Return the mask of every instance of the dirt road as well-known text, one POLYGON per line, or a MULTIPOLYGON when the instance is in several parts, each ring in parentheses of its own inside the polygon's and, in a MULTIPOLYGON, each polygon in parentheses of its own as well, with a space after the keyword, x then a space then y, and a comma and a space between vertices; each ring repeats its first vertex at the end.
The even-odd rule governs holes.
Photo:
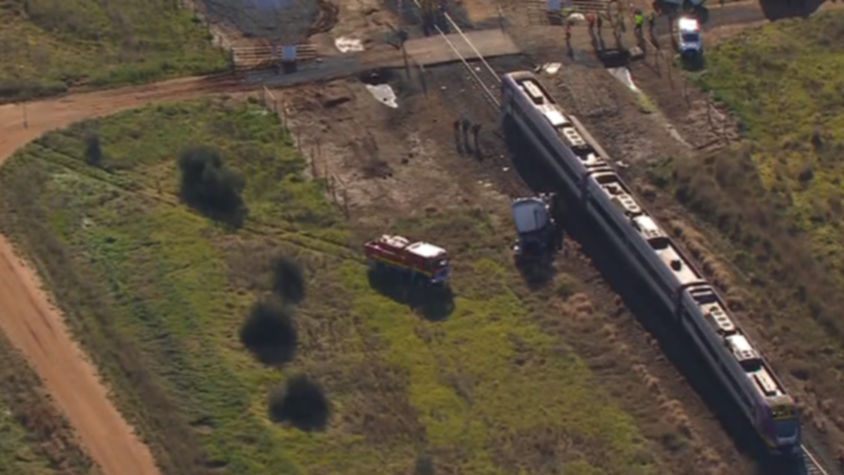
MULTIPOLYGON (((76 430, 84 447, 106 475, 156 475, 160 473, 149 449, 141 442, 110 400, 106 386, 100 382, 96 368, 91 364, 69 333, 62 315, 50 302, 46 293, 41 287, 35 272, 17 256, 8 240, 0 234, 0 327, 42 379, 45 388, 76 430)), ((124 110, 162 101, 186 99, 204 94, 237 91, 240 87, 224 79, 186 78, 145 86, 82 94, 31 103, 26 106, 26 119, 28 127, 24 129, 24 108, 18 105, 0 106, 0 166, 18 149, 48 131, 90 118, 109 115, 124 110)))

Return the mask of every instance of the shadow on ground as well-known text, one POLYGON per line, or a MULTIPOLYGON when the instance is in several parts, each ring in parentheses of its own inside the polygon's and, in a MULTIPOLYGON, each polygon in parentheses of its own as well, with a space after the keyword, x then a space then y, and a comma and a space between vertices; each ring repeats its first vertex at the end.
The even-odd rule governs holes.
MULTIPOLYGON (((513 123, 506 119, 501 126, 502 136, 509 152, 514 170, 522 180, 535 194, 554 192, 553 182, 549 180, 546 171, 532 163, 535 159, 531 145, 518 130, 513 123)), ((553 281, 557 273, 554 264, 554 260, 559 258, 563 253, 555 252, 547 259, 536 262, 528 262, 518 268, 526 284, 533 290, 541 288, 553 281)), ((557 218, 558 223, 562 222, 557 218)))
POLYGON ((771 21, 796 17, 807 17, 816 11, 826 0, 760 0, 759 4, 766 18, 771 21))
POLYGON ((448 286, 438 286, 410 285, 393 277, 370 270, 368 274, 369 283, 372 289, 400 304, 409 306, 414 312, 419 314, 429 321, 441 321, 447 319, 453 312, 455 307, 453 290, 448 286))

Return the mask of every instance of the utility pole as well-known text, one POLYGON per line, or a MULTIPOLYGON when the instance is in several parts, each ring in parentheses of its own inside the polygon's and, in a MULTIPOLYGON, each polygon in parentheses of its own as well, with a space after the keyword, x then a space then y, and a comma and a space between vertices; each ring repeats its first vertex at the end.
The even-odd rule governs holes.
MULTIPOLYGON (((27 100, 26 96, 25 96, 21 103, 23 116, 23 124, 25 129, 28 128, 28 119, 26 105, 27 100)), ((21 73, 21 77, 23 77, 24 66, 22 64, 18 64, 17 66, 21 73)))
POLYGON ((405 47, 405 43, 408 38, 408 34, 404 27, 403 15, 404 16, 403 0, 398 0, 398 37, 403 58, 407 79, 411 79, 408 60, 405 47))
POLYGON ((408 33, 403 29, 398 32, 404 63, 407 77, 410 81, 411 77, 409 69, 409 64, 407 56, 405 47, 405 43, 408 38, 408 33))

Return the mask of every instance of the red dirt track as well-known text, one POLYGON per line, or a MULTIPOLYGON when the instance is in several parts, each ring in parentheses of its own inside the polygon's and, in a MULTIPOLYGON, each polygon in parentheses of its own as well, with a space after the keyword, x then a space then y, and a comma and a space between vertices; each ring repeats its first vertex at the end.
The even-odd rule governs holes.
MULTIPOLYGON (((45 388, 79 435, 82 445, 106 475, 156 475, 160 474, 150 451, 140 440, 109 398, 107 387, 100 381, 96 369, 83 353, 70 334, 60 312, 52 305, 46 292, 42 289, 35 272, 17 256, 10 242, 0 234, 0 327, 42 379, 45 388)), ((28 127, 24 128, 24 110, 19 104, 0 105, 0 166, 18 149, 47 132, 83 120, 107 115, 156 102, 185 99, 211 93, 233 92, 238 88, 227 81, 203 78, 186 78, 145 86, 74 95, 31 103, 26 106, 28 127)))

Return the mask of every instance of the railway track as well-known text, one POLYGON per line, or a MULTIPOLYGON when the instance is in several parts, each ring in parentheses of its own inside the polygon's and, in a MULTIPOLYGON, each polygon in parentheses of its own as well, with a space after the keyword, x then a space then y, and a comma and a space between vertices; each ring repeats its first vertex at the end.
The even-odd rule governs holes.
MULTIPOLYGON (((804 472, 805 475, 833 475, 837 472, 828 471, 824 468, 816 456, 809 450, 805 444, 801 446, 801 453, 803 458, 804 472)), ((836 473, 841 473, 840 471, 836 473)))
MULTIPOLYGON (((500 106, 499 93, 501 81, 500 75, 507 71, 496 71, 484 57, 479 53, 470 40, 448 14, 444 12, 444 17, 449 24, 476 54, 481 66, 474 66, 460 54, 459 50, 439 27, 435 25, 435 30, 449 45, 464 66, 466 72, 461 75, 455 72, 437 73, 451 77, 446 78, 449 84, 461 84, 462 88, 444 88, 441 92, 458 114, 454 121, 466 119, 474 124, 497 123, 500 118, 500 106), (481 108, 477 107, 477 101, 472 100, 472 91, 482 96, 487 107, 481 108)), ((509 158, 510 152, 503 134, 497 132, 493 134, 486 134, 480 142, 482 153, 481 159, 498 168, 509 171, 504 179, 495 179, 501 190, 511 198, 526 196, 526 193, 534 193, 538 188, 544 191, 551 191, 548 184, 539 179, 528 184, 521 176, 512 169, 513 165, 509 158)), ((805 443, 800 447, 802 462, 794 475, 835 475, 842 472, 826 468, 820 458, 811 451, 805 443)), ((421 11, 422 7, 418 0, 411 0, 421 11)), ((459 143, 460 139, 455 128, 455 140, 459 143)))

